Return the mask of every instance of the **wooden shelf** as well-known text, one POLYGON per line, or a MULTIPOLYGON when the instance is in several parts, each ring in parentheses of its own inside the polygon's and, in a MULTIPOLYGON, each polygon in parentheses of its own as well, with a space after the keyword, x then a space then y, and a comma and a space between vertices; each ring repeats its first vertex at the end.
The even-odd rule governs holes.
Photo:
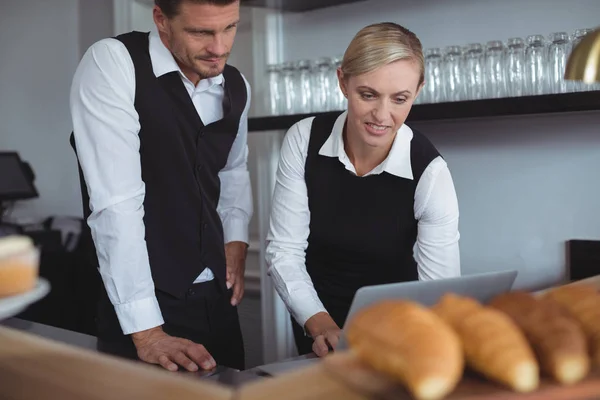
MULTIPOLYGON (((407 118, 407 122, 417 121, 448 120, 489 117, 570 112, 600 110, 600 91, 593 91, 589 92, 583 92, 507 98, 415 105, 407 118)), ((321 114, 338 113, 336 112, 329 112, 325 113, 317 113, 290 115, 258 117, 249 118, 249 131, 286 130, 299 120, 312 116, 321 114)))
POLYGON ((241 0, 241 6, 256 7, 275 9, 281 11, 298 12, 305 12, 324 8, 334 6, 362 1, 367 1, 365 0, 241 0))

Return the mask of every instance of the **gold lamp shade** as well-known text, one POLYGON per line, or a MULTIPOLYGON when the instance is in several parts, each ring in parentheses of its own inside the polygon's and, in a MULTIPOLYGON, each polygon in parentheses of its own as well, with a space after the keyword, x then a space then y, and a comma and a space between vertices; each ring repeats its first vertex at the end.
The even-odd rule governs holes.
POLYGON ((567 61, 565 72, 565 80, 570 80, 581 81, 588 83, 600 82, 600 29, 597 29, 592 32, 584 36, 577 46, 572 51, 567 61))

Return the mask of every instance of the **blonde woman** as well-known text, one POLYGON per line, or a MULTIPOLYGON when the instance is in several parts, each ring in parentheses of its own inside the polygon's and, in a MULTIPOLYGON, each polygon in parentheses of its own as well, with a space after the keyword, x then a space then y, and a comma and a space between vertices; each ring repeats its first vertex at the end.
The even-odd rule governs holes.
POLYGON ((380 23, 365 27, 355 36, 346 51, 338 75, 340 89, 348 100, 348 109, 336 116, 322 115, 301 120, 289 129, 283 142, 276 181, 267 250, 269 273, 279 294, 291 313, 295 339, 299 354, 314 352, 322 357, 335 348, 355 292, 362 286, 405 281, 447 278, 460 275, 458 218, 459 214, 456 193, 447 164, 427 138, 404 124, 414 101, 424 85, 424 63, 421 43, 414 33, 395 23, 380 23))

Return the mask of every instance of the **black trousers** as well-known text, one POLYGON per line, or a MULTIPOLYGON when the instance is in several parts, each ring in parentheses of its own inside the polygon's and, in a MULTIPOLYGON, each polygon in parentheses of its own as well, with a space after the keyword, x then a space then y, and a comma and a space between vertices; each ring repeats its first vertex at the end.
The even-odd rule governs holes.
MULTIPOLYGON (((205 346, 218 364, 232 368, 243 370, 245 366, 245 359, 243 341, 237 309, 230 304, 232 290, 221 290, 215 280, 192 285, 184 299, 179 299, 158 290, 156 292, 157 299, 165 322, 162 329, 169 335, 188 339, 205 346)), ((99 302, 97 319, 98 331, 98 350, 110 354, 131 359, 138 360, 137 351, 129 335, 123 335, 114 308, 110 302, 104 290, 99 302)))

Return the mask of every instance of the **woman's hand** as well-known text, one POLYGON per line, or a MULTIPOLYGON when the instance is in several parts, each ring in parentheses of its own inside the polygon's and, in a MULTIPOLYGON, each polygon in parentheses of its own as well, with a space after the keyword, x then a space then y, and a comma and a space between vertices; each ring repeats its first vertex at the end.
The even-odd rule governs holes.
POLYGON ((342 332, 338 326, 328 313, 321 312, 314 315, 306 321, 305 328, 306 330, 314 340, 312 349, 317 356, 322 357, 328 354, 330 349, 335 350, 342 332))

